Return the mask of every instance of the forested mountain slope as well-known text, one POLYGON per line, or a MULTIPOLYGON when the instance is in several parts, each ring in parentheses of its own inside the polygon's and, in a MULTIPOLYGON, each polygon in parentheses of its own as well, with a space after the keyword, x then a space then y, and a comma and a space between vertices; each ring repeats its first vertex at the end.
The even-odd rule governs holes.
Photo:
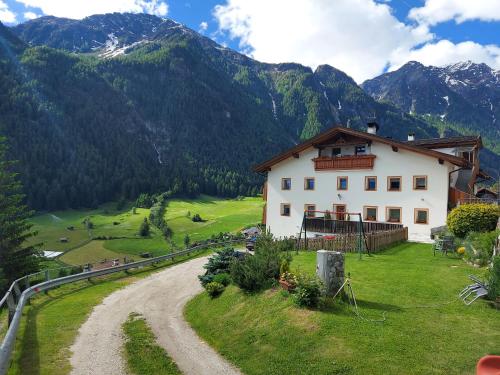
POLYGON ((367 120, 375 115, 384 135, 405 139, 408 132, 416 132, 418 137, 439 137, 438 128, 390 104, 377 102, 344 73, 324 64, 315 70, 296 64, 264 64, 226 48, 175 22, 147 15, 111 14, 89 17, 81 21, 44 17, 10 29, 0 26, 0 81, 5 89, 0 92, 0 133, 8 136, 12 156, 20 161, 18 168, 25 186, 30 206, 37 209, 94 206, 101 202, 122 197, 134 198, 141 192, 171 189, 179 194, 194 195, 201 192, 225 196, 256 193, 262 181, 261 177, 251 172, 251 166, 276 153, 335 124, 346 124, 355 128, 364 128, 367 120))

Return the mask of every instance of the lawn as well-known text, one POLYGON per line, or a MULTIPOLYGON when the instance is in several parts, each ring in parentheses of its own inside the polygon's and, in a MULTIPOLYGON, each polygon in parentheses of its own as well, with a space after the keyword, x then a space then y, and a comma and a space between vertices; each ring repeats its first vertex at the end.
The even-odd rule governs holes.
MULTIPOLYGON (((351 273, 353 287, 362 315, 369 319, 381 319, 385 312, 386 322, 379 323, 362 320, 356 317, 345 303, 330 303, 316 311, 297 308, 285 293, 277 290, 271 290, 248 296, 233 286, 229 287, 219 298, 212 300, 204 292, 190 301, 186 309, 186 317, 199 335, 247 374, 472 374, 478 359, 485 354, 500 354, 500 314, 483 299, 467 307, 456 298, 458 293, 469 281, 466 276, 471 273, 482 276, 485 271, 467 266, 462 260, 433 255, 429 245, 407 243, 370 257, 366 256, 360 262, 355 254, 347 254, 346 271, 351 273)), ((292 269, 315 273, 315 252, 297 254, 292 263, 292 269)))
MULTIPOLYGON (((59 258, 63 262, 74 265, 96 262, 106 258, 138 257, 141 253, 148 252, 155 256, 162 255, 172 251, 172 244, 167 242, 158 229, 152 226, 150 237, 143 238, 138 235, 138 230, 143 219, 149 216, 149 209, 137 209, 135 215, 132 211, 132 203, 127 204, 122 210, 116 210, 116 203, 108 203, 94 210, 70 210, 43 214, 33 218, 32 222, 38 235, 32 239, 33 243, 43 243, 42 250, 70 251, 59 258), (93 228, 89 233, 85 228, 83 222, 88 216, 93 224, 93 228), (107 237, 113 239, 88 242, 95 237, 107 237), (67 243, 60 243, 62 236, 68 239, 67 243)), ((173 241, 176 247, 184 247, 184 238, 187 233, 193 242, 205 239, 220 232, 236 232, 246 226, 260 222, 263 202, 261 198, 223 199, 205 196, 190 200, 174 199, 169 201, 166 212, 166 219, 173 232, 173 241), (200 214, 204 222, 194 223, 188 215, 200 214)))
MULTIPOLYGON (((36 296, 24 310, 20 329, 18 334, 11 368, 7 374, 12 375, 67 375, 71 372, 70 358, 71 354, 69 349, 76 337, 79 327, 83 324, 94 307, 100 303, 106 296, 119 289, 167 266, 179 263, 197 256, 207 255, 208 251, 187 257, 179 257, 173 262, 169 261, 155 267, 146 267, 142 269, 129 271, 129 274, 119 273, 87 281, 75 282, 36 296)), ((0 323, 0 335, 2 332, 2 323, 0 323)))

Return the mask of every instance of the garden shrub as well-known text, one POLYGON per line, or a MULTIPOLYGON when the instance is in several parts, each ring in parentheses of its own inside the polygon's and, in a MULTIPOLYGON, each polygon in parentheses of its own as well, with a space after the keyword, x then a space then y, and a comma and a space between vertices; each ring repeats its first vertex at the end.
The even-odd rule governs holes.
POLYGON ((208 262, 203 266, 206 270, 205 274, 198 277, 203 286, 213 281, 216 274, 228 274, 230 269, 230 265, 232 261, 237 255, 233 248, 228 247, 216 252, 216 253, 208 259, 208 262))
POLYGON ((311 307, 313 308, 318 306, 320 301, 321 296, 323 291, 323 285, 320 279, 314 276, 311 276, 307 274, 301 273, 296 278, 296 287, 294 291, 293 297, 294 301, 298 306, 307 307, 311 307))
POLYGON ((487 264, 490 260, 493 255, 493 249, 500 231, 496 230, 491 232, 481 233, 472 232, 467 236, 466 241, 466 245, 465 258, 470 261, 474 263, 482 266, 487 264))
POLYGON ((500 297, 500 256, 495 256, 493 259, 492 264, 489 271, 489 281, 488 296, 491 300, 495 300, 496 298, 500 297))
POLYGON ((453 209, 448 216, 447 221, 447 225, 450 231, 455 235, 461 238, 466 237, 469 232, 488 232, 495 229, 500 213, 498 206, 490 204, 466 204, 453 209))
POLYGON ((280 277, 280 270, 283 260, 290 261, 290 256, 288 252, 281 250, 289 248, 287 244, 285 247, 281 241, 274 241, 272 235, 266 234, 257 239, 255 246, 255 254, 252 256, 247 256, 242 259, 231 264, 231 277, 235 284, 239 286, 243 290, 251 292, 260 290, 270 286, 280 277))
POLYGON ((229 274, 227 273, 220 273, 215 275, 214 274, 213 281, 216 282, 217 282, 225 286, 227 286, 231 283, 231 279, 229 274))
POLYGON ((212 298, 214 298, 220 295, 225 290, 225 286, 222 284, 218 282, 210 282, 205 285, 205 288, 207 292, 210 296, 212 298))
POLYGON ((198 213, 197 213, 192 217, 192 221, 195 222, 202 222, 204 221, 198 213))

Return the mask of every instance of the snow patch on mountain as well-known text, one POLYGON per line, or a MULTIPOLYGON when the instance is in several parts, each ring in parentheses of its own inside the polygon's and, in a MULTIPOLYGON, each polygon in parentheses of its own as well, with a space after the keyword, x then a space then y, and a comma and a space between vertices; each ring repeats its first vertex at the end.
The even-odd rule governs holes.
POLYGON ((275 120, 278 120, 277 111, 277 109, 275 101, 271 93, 269 91, 269 95, 271 99, 272 103, 272 108, 273 116, 275 120))
POLYGON ((447 96, 443 96, 443 99, 446 101, 447 107, 450 105, 449 101, 449 97, 447 96))

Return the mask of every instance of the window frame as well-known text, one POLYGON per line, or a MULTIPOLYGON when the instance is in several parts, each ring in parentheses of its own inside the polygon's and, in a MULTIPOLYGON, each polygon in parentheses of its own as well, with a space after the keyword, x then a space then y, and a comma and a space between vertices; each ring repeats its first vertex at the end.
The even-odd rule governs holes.
POLYGON ((286 217, 290 217, 291 215, 291 204, 289 203, 281 203, 280 206, 280 216, 286 217), (284 214, 284 207, 287 206, 288 206, 288 211, 289 211, 288 215, 284 214))
POLYGON ((347 191, 348 189, 349 184, 348 180, 348 176, 337 176, 337 190, 342 191, 347 191), (345 179, 346 181, 346 185, 345 189, 340 187, 342 186, 340 184, 341 179, 345 179))
POLYGON ((387 206, 386 209, 386 221, 387 223, 396 224, 402 224, 402 207, 392 206, 387 206), (400 217, 398 222, 388 220, 390 219, 390 210, 399 210, 400 214, 400 217))
POLYGON ((379 221, 378 220, 378 206, 363 206, 363 213, 364 221, 375 222, 379 221), (375 209, 375 220, 372 220, 368 219, 367 210, 369 209, 375 209))
POLYGON ((333 211, 332 212, 332 217, 335 217, 335 220, 338 220, 345 221, 348 215, 347 212, 347 205, 345 204, 338 204, 334 203, 332 206, 333 211), (339 214, 336 208, 339 206, 341 206, 344 208, 344 212, 343 213, 339 214), (340 218, 340 214, 342 216, 342 218, 340 218))
POLYGON ((312 214, 309 214, 309 211, 316 211, 316 205, 314 204, 310 204, 306 203, 305 205, 304 203, 304 212, 306 213, 306 217, 309 218, 314 218, 316 214, 315 212, 312 212, 312 214), (313 210, 310 210, 309 207, 312 206, 313 208, 313 210))
POLYGON ((285 177, 281 179, 281 190, 284 191, 288 191, 292 189, 292 179, 289 177, 285 177), (285 180, 289 180, 290 181, 289 186, 289 188, 287 189, 284 188, 284 182, 285 180))
POLYGON ((428 225, 429 223, 429 209, 427 208, 414 208, 414 224, 424 225, 428 225), (426 213, 426 222, 418 222, 417 220, 419 211, 427 212, 426 213))
POLYGON ((390 192, 401 192, 402 190, 402 176, 388 176, 387 179, 387 191, 390 192), (398 190, 394 189, 391 189, 391 183, 390 185, 391 179, 399 179, 399 188, 398 190))
POLYGON ((426 191, 428 188, 428 176, 426 175, 414 175, 413 178, 413 190, 420 191, 426 191), (416 183, 418 178, 424 178, 425 180, 425 188, 417 188, 417 184, 416 183))
POLYGON ((377 191, 378 187, 378 180, 377 176, 365 176, 365 191, 377 191), (368 179, 369 179, 371 178, 375 179, 375 188, 373 189, 368 189, 368 179))
POLYGON ((304 190, 307 191, 314 191, 315 189, 315 177, 304 177, 304 190), (307 180, 311 180, 309 179, 313 180, 313 188, 311 189, 309 189, 307 184, 307 180))

